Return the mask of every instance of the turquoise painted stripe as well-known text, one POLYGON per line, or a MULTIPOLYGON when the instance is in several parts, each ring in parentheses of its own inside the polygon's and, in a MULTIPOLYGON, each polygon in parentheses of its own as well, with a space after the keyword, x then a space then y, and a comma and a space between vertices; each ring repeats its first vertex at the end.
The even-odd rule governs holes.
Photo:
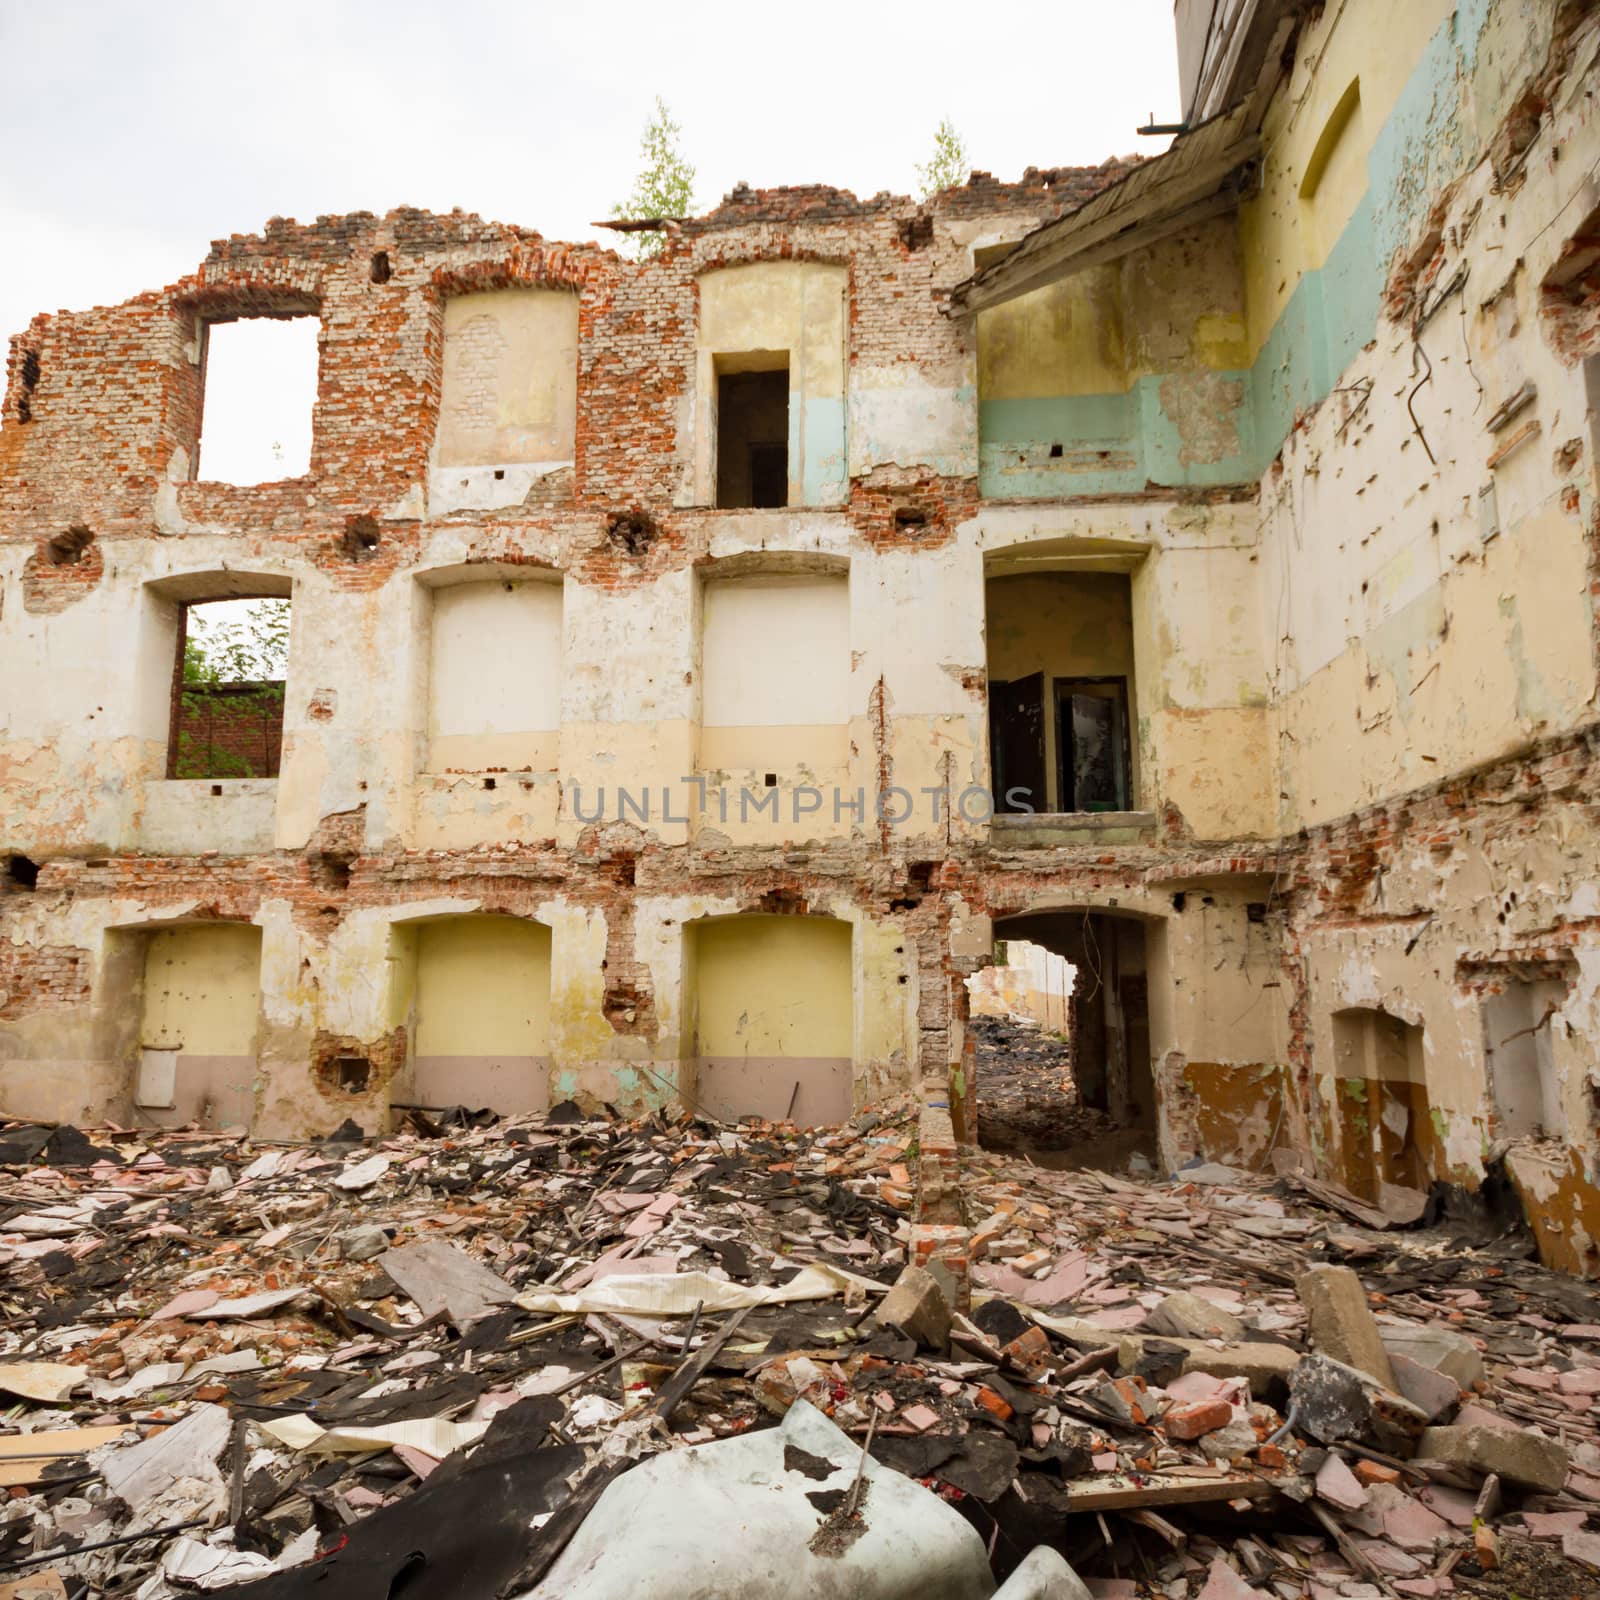
POLYGON ((1295 415, 1325 399, 1340 375, 1376 332, 1385 273, 1397 250, 1416 236, 1430 198, 1465 169, 1475 147, 1474 126, 1464 99, 1491 0, 1465 0, 1436 32, 1369 151, 1367 190, 1322 266, 1303 275, 1250 369, 1215 377, 1242 384, 1242 403, 1232 421, 1239 446, 1213 462, 1186 461, 1177 425, 1160 401, 1164 374, 1140 379, 1128 393, 981 402, 980 407, 980 491, 984 496, 1042 498, 1134 492, 1150 484, 1179 487, 1251 482, 1262 475, 1293 427, 1295 415))

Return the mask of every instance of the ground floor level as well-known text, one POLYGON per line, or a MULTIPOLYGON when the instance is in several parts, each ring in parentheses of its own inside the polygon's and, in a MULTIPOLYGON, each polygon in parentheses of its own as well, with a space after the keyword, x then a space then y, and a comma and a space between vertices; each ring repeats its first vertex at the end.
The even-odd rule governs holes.
POLYGON ((1600 1275, 1600 1189, 1595 1185, 1600 1094, 1600 904, 1594 903, 1596 743, 1578 736, 1272 846, 1213 847, 1007 835, 985 850, 905 861, 857 844, 700 855, 598 830, 589 850, 385 854, 363 848, 358 817, 305 853, 49 861, 0 898, 0 1107, 14 1116, 247 1129, 262 1137, 314 1137, 346 1124, 380 1133, 407 1107, 539 1112, 564 1099, 630 1114, 679 1105, 726 1121, 751 1116, 825 1126, 904 1090, 917 1093, 958 1144, 979 1137, 981 1013, 974 977, 1025 948, 1065 977, 1044 980, 1042 1031, 1064 1041, 1074 1100, 1168 1171, 1198 1157, 1258 1173, 1301 1167, 1381 1207, 1497 1183, 1521 1193, 1547 1261, 1600 1275))

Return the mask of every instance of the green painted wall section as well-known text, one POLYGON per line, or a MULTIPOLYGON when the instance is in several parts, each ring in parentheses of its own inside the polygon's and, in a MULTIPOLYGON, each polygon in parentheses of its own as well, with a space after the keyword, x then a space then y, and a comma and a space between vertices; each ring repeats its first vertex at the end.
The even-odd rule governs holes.
POLYGON ((1143 377, 1126 393, 980 401, 980 493, 991 498, 1054 498, 1136 492, 1151 487, 1189 487, 1254 482, 1268 468, 1300 411, 1324 400, 1354 356, 1375 337, 1384 279, 1397 250, 1415 239, 1429 201, 1472 160, 1480 136, 1464 102, 1492 0, 1468 0, 1435 34, 1371 146, 1366 192, 1321 268, 1303 274, 1251 368, 1212 376, 1224 385, 1238 385, 1235 414, 1226 416, 1232 388, 1211 395, 1174 393, 1177 415, 1162 393, 1175 375, 1143 377), (1198 423, 1214 423, 1198 457, 1179 420, 1193 433, 1198 423), (1195 404, 1220 408, 1196 417, 1195 404))

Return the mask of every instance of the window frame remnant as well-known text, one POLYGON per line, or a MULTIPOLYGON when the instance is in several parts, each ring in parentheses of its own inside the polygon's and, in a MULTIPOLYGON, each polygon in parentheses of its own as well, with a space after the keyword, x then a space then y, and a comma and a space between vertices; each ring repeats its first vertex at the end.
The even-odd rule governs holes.
MULTIPOLYGON (((200 596, 176 601, 177 623, 164 776, 170 780, 212 782, 214 794, 217 780, 242 779, 276 779, 280 776, 287 679, 287 658, 283 678, 207 683, 188 679, 190 612, 193 607, 245 600, 281 600, 292 608, 291 595, 256 592, 243 594, 200 596), (262 720, 262 771, 219 770, 214 733, 218 708, 213 702, 253 698, 258 702, 262 720), (184 724, 198 719, 203 708, 207 735, 206 759, 193 759, 192 731, 184 724), (186 755, 185 738, 191 741, 186 755)), ((243 720, 230 712, 230 720, 243 720)))

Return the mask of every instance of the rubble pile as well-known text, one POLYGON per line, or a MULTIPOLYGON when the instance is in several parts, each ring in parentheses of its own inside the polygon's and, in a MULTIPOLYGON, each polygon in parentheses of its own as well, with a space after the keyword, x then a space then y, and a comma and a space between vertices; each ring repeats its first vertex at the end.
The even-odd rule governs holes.
POLYGON ((761 1123, 586 1118, 570 1104, 544 1118, 413 1120, 401 1134, 288 1148, 193 1132, 0 1127, 0 1596, 178 1595, 229 1587, 242 1596, 825 1594, 964 1600, 1083 1600, 1481 1596, 1586 1597, 1600 1585, 1600 1295, 1497 1249, 1464 1249, 1441 1231, 1397 1232, 1328 1186, 1204 1166, 1155 1184, 977 1154, 969 1166, 971 1285, 917 1252, 915 1114, 888 1106, 834 1131, 761 1123))

